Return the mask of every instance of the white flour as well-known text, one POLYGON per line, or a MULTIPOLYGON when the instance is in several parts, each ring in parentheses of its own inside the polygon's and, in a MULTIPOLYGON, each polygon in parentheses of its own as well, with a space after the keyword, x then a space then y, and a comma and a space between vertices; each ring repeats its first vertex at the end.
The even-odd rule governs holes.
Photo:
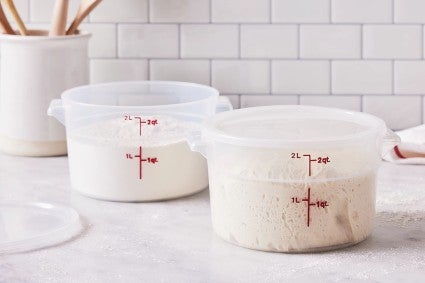
POLYGON ((70 171, 72 187, 85 195, 101 199, 119 201, 150 201, 174 198, 195 193, 207 187, 208 181, 206 160, 198 153, 191 151, 184 137, 192 131, 197 129, 198 124, 191 122, 181 122, 169 116, 157 116, 153 117, 143 117, 143 122, 156 120, 159 124, 153 125, 142 124, 142 135, 140 135, 139 119, 125 120, 123 117, 92 124, 73 131, 68 135, 68 144, 70 171), (142 162, 142 174, 140 178, 139 155, 140 146, 142 149, 142 159, 152 159, 156 158, 157 162, 151 163, 147 161, 142 162))
MULTIPOLYGON (((251 149, 249 153, 232 154, 217 161, 218 166, 210 168, 210 189, 213 225, 216 233, 226 240, 245 247, 269 251, 294 252, 326 250, 358 243, 363 240, 372 232, 375 210, 375 171, 365 168, 366 172, 350 172, 358 176, 337 179, 333 176, 349 171, 352 166, 356 167, 362 158, 358 159, 344 168, 335 168, 331 163, 327 165, 314 165, 311 181, 304 181, 307 177, 305 163, 284 159, 292 153, 276 149, 272 157, 260 149, 251 149), (310 188, 310 217, 308 218, 307 202, 302 200, 308 197, 308 188, 310 188), (321 201, 322 206, 317 206, 317 201, 321 201)), ((343 159, 353 154, 342 150, 331 155, 335 165, 337 156, 343 159)))

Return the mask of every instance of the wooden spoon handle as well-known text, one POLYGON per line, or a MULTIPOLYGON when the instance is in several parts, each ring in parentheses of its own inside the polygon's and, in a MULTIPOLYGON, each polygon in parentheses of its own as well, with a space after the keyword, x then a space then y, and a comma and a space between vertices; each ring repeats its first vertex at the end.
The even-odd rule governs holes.
POLYGON ((23 22, 13 2, 13 0, 3 0, 6 5, 10 11, 13 17, 18 25, 18 28, 20 32, 20 34, 26 36, 27 34, 27 30, 24 23, 23 22))
POLYGON ((56 0, 54 8, 53 16, 51 26, 49 33, 50 36, 58 36, 65 35, 66 33, 66 26, 67 16, 68 10, 69 0, 56 0))
POLYGON ((6 16, 2 7, 1 2, 0 5, 0 29, 3 34, 16 34, 15 32, 11 26, 6 16))
POLYGON ((81 4, 80 5, 76 16, 65 34, 69 35, 73 34, 77 31, 78 27, 81 23, 89 14, 101 1, 102 0, 82 0, 81 4))

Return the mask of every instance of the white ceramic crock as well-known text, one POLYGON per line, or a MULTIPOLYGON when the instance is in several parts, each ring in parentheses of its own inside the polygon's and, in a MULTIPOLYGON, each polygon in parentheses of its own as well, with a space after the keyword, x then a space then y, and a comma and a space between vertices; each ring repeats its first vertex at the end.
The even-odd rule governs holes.
POLYGON ((51 156, 67 154, 65 130, 55 119, 46 115, 49 104, 52 99, 59 98, 62 92, 66 89, 85 84, 89 82, 88 55, 88 42, 91 35, 86 32, 81 32, 75 35, 48 37, 46 31, 32 30, 29 36, 5 35, 0 35, 0 116, 0 150, 5 153, 24 156, 51 156))

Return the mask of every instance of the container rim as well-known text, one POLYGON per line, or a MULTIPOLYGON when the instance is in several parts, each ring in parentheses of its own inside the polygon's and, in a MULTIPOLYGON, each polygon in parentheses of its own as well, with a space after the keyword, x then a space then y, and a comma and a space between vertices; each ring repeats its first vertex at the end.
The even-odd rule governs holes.
POLYGON ((61 98, 65 101, 69 101, 77 105, 88 107, 96 107, 105 109, 118 110, 124 109, 127 110, 138 110, 142 109, 146 110, 155 109, 161 108, 162 109, 172 108, 197 104, 201 102, 217 99, 219 96, 219 91, 212 87, 200 84, 187 82, 171 81, 159 81, 127 81, 113 82, 103 83, 88 85, 81 86, 69 89, 62 93, 61 98), (212 94, 207 97, 192 101, 177 103, 164 104, 156 105, 136 106, 128 105, 106 105, 82 102, 72 99, 73 94, 86 90, 98 88, 111 87, 119 88, 121 86, 128 86, 130 85, 136 86, 138 85, 142 86, 149 85, 162 85, 169 86, 186 87, 197 88, 208 91, 212 94))
POLYGON ((371 135, 384 135, 387 130, 385 122, 381 119, 368 113, 352 111, 336 108, 302 105, 275 105, 271 106, 267 106, 253 107, 226 112, 218 114, 203 123, 202 138, 205 142, 216 141, 234 145, 256 147, 288 147, 308 145, 311 146, 314 144, 321 143, 331 144, 336 142, 343 143, 350 142, 367 137, 371 135), (239 115, 254 115, 259 112, 269 113, 277 110, 281 111, 294 110, 292 109, 311 111, 333 111, 334 113, 353 117, 359 119, 367 120, 374 124, 363 131, 352 134, 342 135, 338 137, 313 138, 294 140, 283 138, 275 139, 269 138, 243 137, 226 133, 218 128, 218 124, 238 118, 239 115))
POLYGON ((26 42, 31 41, 29 42, 51 41, 63 41, 75 39, 80 38, 88 38, 92 35, 89 31, 79 30, 75 33, 71 35, 53 36, 48 36, 48 30, 40 29, 28 29, 28 32, 34 34, 32 35, 22 36, 18 34, 13 35, 11 34, 6 34, 0 33, 0 40, 6 40, 12 42, 26 42))

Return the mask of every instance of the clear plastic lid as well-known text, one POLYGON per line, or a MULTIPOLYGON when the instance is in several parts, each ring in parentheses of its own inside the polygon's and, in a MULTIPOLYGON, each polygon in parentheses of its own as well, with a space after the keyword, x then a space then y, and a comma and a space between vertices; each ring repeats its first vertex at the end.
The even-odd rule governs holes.
POLYGON ((82 231, 82 227, 78 213, 73 209, 69 207, 44 203, 12 204, 14 203, 0 203, 0 255, 5 254, 21 252, 39 249, 55 245, 67 241, 82 231))
POLYGON ((210 140, 214 140, 237 145, 256 146, 277 146, 311 144, 348 141, 352 141, 372 134, 376 135, 383 134, 386 130, 385 124, 381 119, 365 113, 347 111, 338 109, 319 107, 294 105, 282 106, 272 106, 249 108, 226 112, 217 115, 212 119, 206 123, 203 134, 204 139, 210 140))

